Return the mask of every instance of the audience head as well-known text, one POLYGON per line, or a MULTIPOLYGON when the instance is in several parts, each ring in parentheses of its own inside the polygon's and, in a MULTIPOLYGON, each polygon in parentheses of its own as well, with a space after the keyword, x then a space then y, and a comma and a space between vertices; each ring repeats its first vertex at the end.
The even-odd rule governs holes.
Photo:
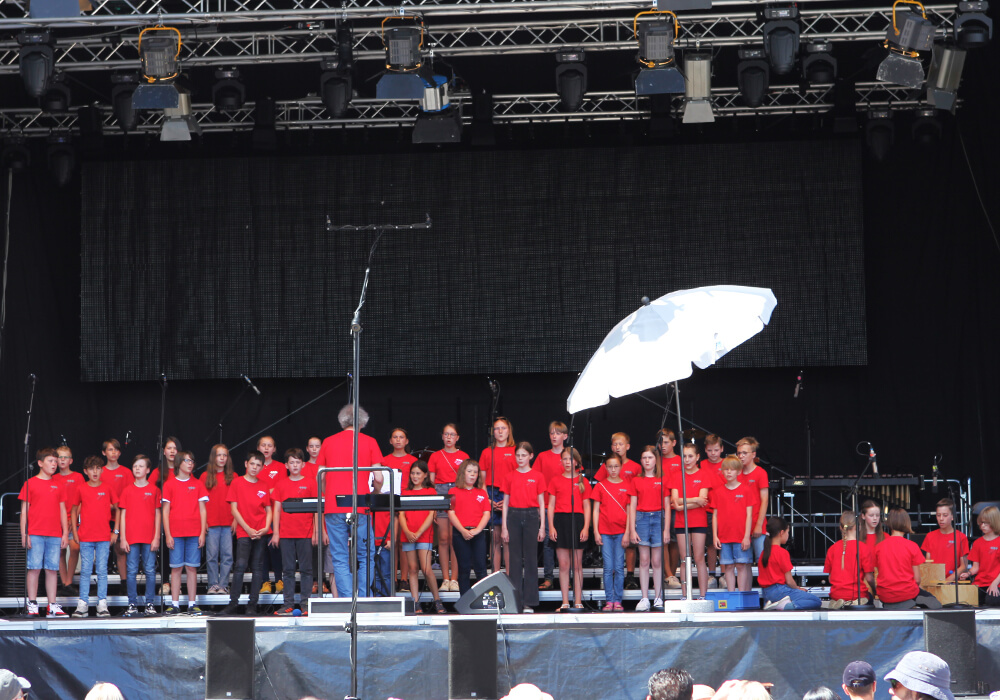
POLYGON ((691 700, 693 692, 693 680, 690 674, 685 670, 676 668, 666 668, 658 671, 649 678, 647 700, 691 700))
POLYGON ((553 700, 553 696, 540 690, 537 686, 529 683, 523 683, 517 685, 510 690, 509 694, 501 700, 553 700))
POLYGON ((0 700, 15 700, 24 696, 24 691, 31 688, 31 684, 25 678, 19 677, 12 672, 6 669, 0 669, 0 700))
POLYGON ((118 687, 110 683, 98 682, 92 688, 85 697, 85 700, 124 700, 124 697, 118 687))
POLYGON ((862 697, 873 696, 876 680, 874 669, 870 664, 861 660, 851 662, 845 668, 842 679, 842 686, 845 692, 852 697, 862 697))
POLYGON ((692 700, 710 700, 715 694, 715 689, 709 686, 701 684, 694 684, 692 687, 692 700))
POLYGON ((883 677, 890 683, 890 694, 901 700, 925 700, 932 698, 939 700, 955 700, 950 688, 951 682, 950 667, 943 659, 929 652, 915 651, 907 654, 900 659, 895 668, 883 677))
POLYGON ((808 691, 803 695, 803 700, 840 700, 835 692, 826 686, 819 686, 808 691))

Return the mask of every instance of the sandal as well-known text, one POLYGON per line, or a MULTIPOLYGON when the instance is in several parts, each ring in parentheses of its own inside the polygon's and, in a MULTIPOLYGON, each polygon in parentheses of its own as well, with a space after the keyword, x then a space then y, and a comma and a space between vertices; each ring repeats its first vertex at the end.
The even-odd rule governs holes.
POLYGON ((570 607, 569 603, 563 603, 557 610, 557 612, 564 613, 569 611, 570 607))
POLYGON ((420 604, 415 604, 414 614, 419 615, 420 615, 424 614, 424 610, 422 605, 420 604))
POLYGON ((446 610, 445 606, 441 600, 437 600, 435 603, 435 610, 437 614, 447 614, 447 610, 446 610))
POLYGON ((542 590, 551 590, 553 587, 553 581, 550 579, 544 579, 542 583, 540 584, 539 589, 542 590))

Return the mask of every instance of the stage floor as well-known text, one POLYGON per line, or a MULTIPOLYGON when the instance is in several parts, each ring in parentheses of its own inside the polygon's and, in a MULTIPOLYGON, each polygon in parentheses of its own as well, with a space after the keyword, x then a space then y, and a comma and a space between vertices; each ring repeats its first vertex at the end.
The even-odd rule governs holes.
MULTIPOLYGON (((905 652, 924 648, 922 612, 826 611, 811 612, 564 614, 504 615, 499 618, 497 659, 483 659, 484 669, 496 665, 501 691, 521 682, 533 682, 558 698, 643 698, 647 678, 658 669, 670 666, 686 667, 698 682, 716 686, 729 677, 772 681, 776 700, 794 700, 818 684, 838 689, 843 666, 859 657, 872 663, 881 678, 905 652)), ((95 680, 116 682, 129 700, 204 697, 205 616, 137 619, 9 619, 0 621, 0 664, 30 678, 38 698, 81 698, 95 680)), ((256 618, 256 698, 285 700, 311 694, 329 699, 344 697, 350 689, 349 636, 345 631, 346 615, 314 616, 306 618, 256 618)), ((447 698, 448 622, 462 615, 359 615, 359 698, 396 698, 411 700, 447 698)), ((1000 610, 977 611, 978 677, 993 689, 1000 688, 1000 610)), ((877 698, 888 698, 885 684, 881 684, 877 698)))

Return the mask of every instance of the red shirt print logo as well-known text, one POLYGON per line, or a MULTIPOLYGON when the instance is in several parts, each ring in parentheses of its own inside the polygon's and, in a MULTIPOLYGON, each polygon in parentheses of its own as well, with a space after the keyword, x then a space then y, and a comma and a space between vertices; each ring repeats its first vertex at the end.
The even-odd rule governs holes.
POLYGON ((258 491, 257 494, 258 498, 264 498, 267 494, 267 492, 263 491, 258 491))

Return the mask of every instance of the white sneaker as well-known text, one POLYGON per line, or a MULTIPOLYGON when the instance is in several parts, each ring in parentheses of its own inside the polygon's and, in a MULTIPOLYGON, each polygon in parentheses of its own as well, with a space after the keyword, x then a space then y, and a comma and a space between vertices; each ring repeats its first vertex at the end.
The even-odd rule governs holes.
POLYGON ((790 596, 786 596, 778 600, 767 603, 764 608, 765 611, 772 610, 783 610, 791 601, 790 596))
POLYGON ((100 600, 98 604, 96 613, 97 617, 110 617, 110 614, 106 600, 100 600))
POLYGON ((534 610, 530 607, 526 606, 524 606, 522 612, 522 613, 527 614, 533 614, 534 610))
POLYGON ((713 576, 709 576, 707 584, 707 589, 717 589, 719 586, 717 579, 713 576))
POLYGON ((665 607, 661 597, 657 596, 653 603, 653 608, 657 610, 661 610, 665 607))
POLYGON ((681 589, 681 584, 679 580, 676 576, 669 576, 666 581, 666 588, 671 589, 681 589))
POLYGON ((77 618, 87 617, 89 613, 89 608, 88 603, 82 600, 79 600, 76 608, 72 614, 72 617, 77 618))
POLYGON ((60 605, 56 603, 49 603, 48 607, 47 618, 63 618, 69 616, 64 611, 60 605))
POLYGON ((646 612, 650 610, 650 604, 649 599, 645 597, 640 600, 635 609, 636 612, 646 612))
POLYGON ((28 601, 26 605, 26 615, 30 617, 37 617, 39 614, 39 607, 37 602, 28 601))

